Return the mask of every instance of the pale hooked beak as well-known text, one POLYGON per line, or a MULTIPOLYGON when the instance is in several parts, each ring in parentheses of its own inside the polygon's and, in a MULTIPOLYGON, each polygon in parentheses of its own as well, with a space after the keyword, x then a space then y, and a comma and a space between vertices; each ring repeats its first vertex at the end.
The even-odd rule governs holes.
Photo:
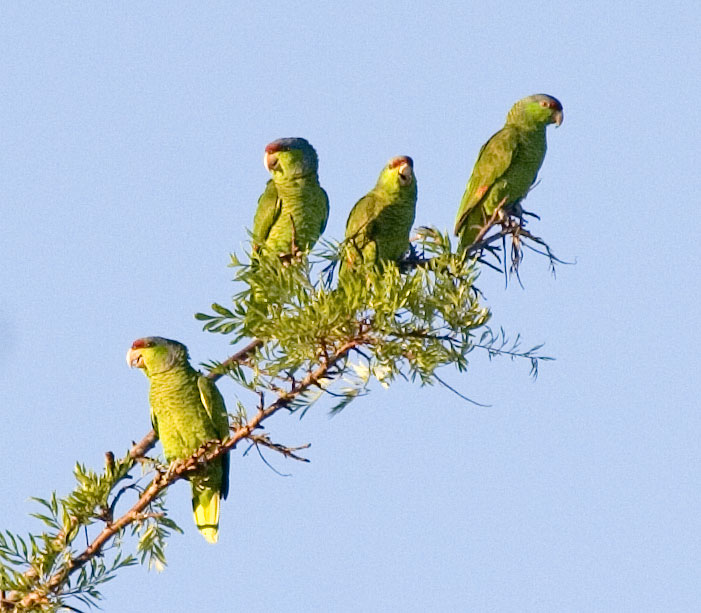
POLYGON ((563 113, 563 111, 559 110, 561 111, 556 111, 553 115, 554 122, 557 128, 558 127, 562 124, 564 118, 563 113))
POLYGON ((407 163, 403 163, 399 166, 398 173, 399 173, 400 181, 404 185, 409 184, 411 180, 412 174, 412 170, 411 166, 407 163))
POLYGON ((133 367, 142 368, 143 366, 143 359, 139 350, 137 349, 130 348, 126 355, 126 359, 127 363, 130 368, 135 368, 133 367))
POLYGON ((274 152, 270 153, 266 151, 264 155, 264 166, 269 173, 277 164, 277 154, 274 152))

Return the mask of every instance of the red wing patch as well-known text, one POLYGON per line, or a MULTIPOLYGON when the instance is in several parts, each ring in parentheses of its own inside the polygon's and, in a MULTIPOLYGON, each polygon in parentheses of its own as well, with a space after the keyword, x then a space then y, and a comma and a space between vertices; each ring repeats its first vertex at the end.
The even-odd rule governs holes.
POLYGON ((489 189, 489 185, 483 185, 476 190, 476 195, 477 199, 481 199, 489 189))

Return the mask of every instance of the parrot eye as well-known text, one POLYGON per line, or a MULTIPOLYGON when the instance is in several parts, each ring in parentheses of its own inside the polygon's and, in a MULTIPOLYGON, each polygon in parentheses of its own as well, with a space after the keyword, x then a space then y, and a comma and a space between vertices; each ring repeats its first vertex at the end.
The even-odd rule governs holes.
POLYGON ((544 100, 540 102, 540 105, 545 108, 549 107, 550 105, 548 101, 544 100))

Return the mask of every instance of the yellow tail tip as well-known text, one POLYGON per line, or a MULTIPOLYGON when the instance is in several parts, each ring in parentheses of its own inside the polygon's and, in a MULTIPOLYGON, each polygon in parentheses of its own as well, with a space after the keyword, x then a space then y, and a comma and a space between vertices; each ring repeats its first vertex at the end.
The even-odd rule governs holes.
POLYGON ((198 528, 203 536, 209 543, 214 544, 218 542, 218 531, 216 528, 208 527, 198 528))
POLYGON ((213 544, 218 541, 219 506, 220 501, 218 492, 214 492, 208 500, 202 500, 202 496, 196 503, 193 499, 193 508, 195 524, 203 536, 208 542, 213 544))

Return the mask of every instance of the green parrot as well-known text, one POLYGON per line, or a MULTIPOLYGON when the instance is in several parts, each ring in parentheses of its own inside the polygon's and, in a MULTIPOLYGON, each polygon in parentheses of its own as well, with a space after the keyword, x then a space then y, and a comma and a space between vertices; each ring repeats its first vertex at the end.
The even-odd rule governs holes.
MULTIPOLYGON (((127 354, 128 366, 141 368, 150 381, 149 399, 152 425, 161 441, 167 462, 188 458, 205 442, 214 439, 223 440, 229 433, 228 418, 223 398, 213 382, 191 367, 186 346, 176 341, 158 337, 146 337, 135 340, 127 354)), ((229 458, 228 454, 207 464, 189 479, 191 483, 195 524, 206 540, 211 543, 216 543, 218 539, 219 507, 220 498, 226 499, 228 492, 228 471, 229 458)))
POLYGON ((464 250, 473 244, 484 227, 490 221, 500 203, 506 211, 518 211, 520 201, 525 197, 535 180, 546 153, 546 126, 554 122, 558 127, 563 121, 563 109, 561 103, 553 97, 545 94, 536 94, 524 98, 513 105, 508 114, 504 127, 496 133, 482 146, 459 207, 455 227, 455 234, 460 237, 458 250, 464 250))
POLYGON ((265 147, 264 164, 272 176, 259 200, 253 223, 253 243, 256 250, 262 246, 275 254, 288 254, 311 248, 325 229, 329 212, 328 196, 318 183, 318 159, 315 151, 308 141, 302 138, 281 138, 270 143, 265 147))
POLYGON ((374 188, 357 202, 351 211, 347 221, 345 236, 346 245, 341 268, 341 274, 352 265, 359 255, 366 263, 378 263, 382 261, 398 261, 409 247, 409 236, 414 221, 417 196, 417 184, 413 169, 413 160, 406 155, 391 158, 383 169, 374 188))

